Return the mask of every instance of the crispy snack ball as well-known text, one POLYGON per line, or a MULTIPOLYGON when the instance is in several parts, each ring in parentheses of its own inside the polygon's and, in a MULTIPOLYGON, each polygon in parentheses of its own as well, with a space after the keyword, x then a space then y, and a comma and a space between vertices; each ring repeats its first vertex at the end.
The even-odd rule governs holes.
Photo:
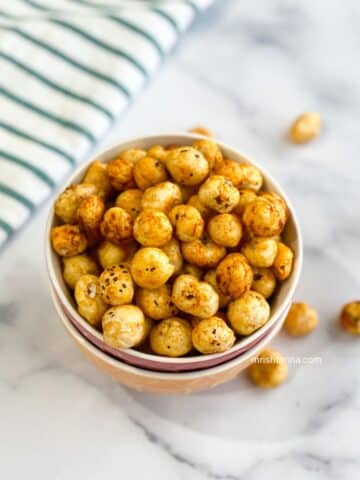
POLYGON ((173 265, 174 269, 173 275, 177 275, 181 270, 183 265, 183 258, 181 252, 180 244, 179 241, 174 238, 173 238, 167 243, 161 247, 161 249, 168 257, 171 264, 173 265))
POLYGON ((80 315, 87 320, 90 325, 96 326, 100 324, 102 317, 105 312, 107 307, 100 293, 100 285, 98 277, 87 273, 79 278, 75 286, 75 290, 74 294, 78 309, 80 315))
POLYGON ((81 231, 78 225, 70 225, 67 224, 51 228, 51 238, 52 246, 56 253, 61 256, 65 257, 69 257, 80 254, 86 250, 88 243, 85 235, 81 231))
POLYGON ((340 322, 343 328, 351 334, 360 335, 360 301, 356 301, 346 304, 343 308, 340 317, 340 322))
POLYGON ((173 229, 170 221, 165 213, 161 211, 150 209, 144 210, 136 217, 133 228, 133 233, 135 238, 141 245, 151 247, 159 247, 163 246, 171 240, 173 229))
POLYGON ((177 307, 184 312, 197 317, 206 318, 213 316, 217 311, 219 307, 219 299, 218 295, 211 285, 205 282, 199 281, 196 277, 186 274, 178 276, 173 284, 172 295, 172 300, 177 307))
POLYGON ((267 198, 259 197, 252 202, 246 205, 242 218, 244 224, 252 235, 262 237, 270 237, 280 235, 285 225, 286 220, 275 204, 267 198))
POLYGON ((203 270, 200 268, 194 265, 188 263, 184 263, 181 274, 187 274, 191 275, 195 277, 199 280, 201 280, 203 275, 203 270))
POLYGON ((100 225, 101 234, 108 240, 113 243, 121 245, 121 241, 131 238, 132 235, 133 219, 130 214, 123 209, 119 207, 110 207, 106 212, 100 225))
POLYGON ((160 210, 167 213, 175 206, 182 203, 182 194, 179 186, 174 183, 170 182, 163 182, 161 183, 149 188, 145 191, 143 195, 141 204, 143 209, 153 209, 160 210))
POLYGON ((158 159, 164 162, 168 153, 166 149, 162 146, 158 145, 154 145, 147 151, 147 155, 156 159, 158 159))
POLYGON ((223 161, 223 156, 221 151, 216 142, 212 140, 206 139, 200 139, 193 142, 193 147, 202 153, 208 163, 210 171, 214 168, 223 161))
POLYGON ((134 347, 143 341, 147 335, 149 326, 141 309, 133 305, 118 305, 107 310, 102 319, 103 335, 104 341, 112 347, 121 349, 134 347))
POLYGON ((215 172, 216 175, 220 175, 230 180, 236 188, 240 188, 244 180, 244 176, 242 167, 239 162, 228 159, 224 159, 223 161, 218 163, 215 172))
POLYGON ((142 198, 143 194, 142 190, 138 189, 129 189, 121 193, 120 193, 116 199, 115 204, 116 207, 120 207, 130 214, 134 219, 140 212, 142 207, 141 206, 142 198))
POLYGON ((272 271, 268 268, 263 268, 253 267, 253 281, 251 289, 261 294, 265 298, 269 298, 273 293, 276 287, 276 280, 275 276, 272 271))
POLYGON ((189 205, 183 205, 183 204, 174 207, 170 212, 169 215, 170 220, 175 229, 175 232, 178 239, 182 241, 187 242, 195 240, 201 237, 203 233, 204 227, 204 221, 200 213, 196 208, 189 205))
POLYGON ((174 267, 170 262, 169 258, 163 251, 158 248, 148 247, 138 249, 134 256, 131 263, 131 274, 136 284, 141 287, 150 289, 157 288, 165 284, 174 272, 174 267))
POLYGON ((253 273, 245 257, 239 253, 232 253, 228 255, 221 261, 216 270, 216 276, 217 282, 222 293, 226 296, 236 299, 240 297, 250 289, 253 279, 253 273))
POLYGON ((103 269, 110 267, 115 264, 118 264, 125 261, 134 251, 137 247, 136 243, 130 240, 129 241, 125 241, 118 245, 106 240, 101 243, 97 249, 97 254, 98 260, 103 269))
POLYGON ((288 366, 286 361, 278 351, 269 348, 262 351, 260 354, 249 367, 248 372, 250 378, 254 384, 262 388, 275 388, 284 382, 288 375, 288 366))
POLYGON ((169 172, 172 177, 178 184, 182 185, 191 186, 200 184, 207 176, 209 172, 209 166, 207 161, 200 151, 191 147, 179 147, 170 150, 166 158, 166 165, 169 172))
POLYGON ((234 207, 233 213, 234 213, 240 217, 242 217, 244 210, 246 206, 247 205, 256 199, 257 195, 257 193, 252 190, 248 189, 243 189, 238 191, 240 196, 239 201, 235 208, 234 207))
POLYGON ((213 216, 209 221, 207 226, 207 230, 210 237, 214 242, 220 245, 231 248, 236 247, 239 243, 241 239, 242 235, 242 228, 241 223, 237 216, 232 214, 224 213, 213 216))
POLYGON ((251 164, 243 163, 240 165, 242 170, 243 178, 238 187, 242 189, 249 189, 258 192, 261 188, 263 184, 263 178, 262 174, 258 168, 251 164))
POLYGON ((118 305, 130 304, 134 295, 134 284, 128 267, 123 264, 118 265, 113 265, 105 269, 101 274, 99 279, 100 283, 101 295, 106 303, 113 306, 118 305))
POLYGON ((55 215, 65 223, 72 224, 77 223, 78 219, 77 215, 78 209, 82 201, 86 198, 91 195, 95 195, 98 190, 96 186, 92 184, 88 183, 83 183, 79 184, 73 185, 65 189, 65 191, 60 194, 55 203, 55 215))
POLYGON ((77 255, 70 257, 63 257, 63 277, 65 282, 69 288, 74 289, 76 284, 80 277, 86 274, 91 274, 96 275, 98 272, 98 267, 95 261, 88 255, 83 254, 81 255, 77 255))
MULTIPOLYGON (((219 308, 223 308, 227 306, 231 300, 231 298, 227 296, 223 295, 218 285, 216 278, 216 271, 217 270, 213 269, 212 270, 208 270, 204 276, 204 281, 205 281, 210 284, 217 293, 219 297, 219 308)), ((200 276, 199 279, 201 278, 200 276)))
POLYGON ((289 311, 285 320, 284 327, 285 331, 290 335, 295 336, 300 336, 308 334, 316 328, 318 324, 318 315, 315 310, 305 303, 293 303, 291 306, 289 311))
POLYGON ((278 242, 278 247, 277 252, 272 268, 274 274, 279 281, 283 281, 287 279, 290 275, 292 271, 294 254, 290 248, 282 242, 278 242))
POLYGON ((269 267, 273 264, 277 254, 278 247, 278 243, 274 239, 270 238, 253 238, 242 247, 241 252, 247 259, 250 265, 257 267, 269 267))
POLYGON ((189 131, 192 133, 194 133, 202 135, 209 137, 213 137, 215 136, 210 130, 203 126, 198 126, 191 128, 189 131))
POLYGON ((175 315, 178 313, 178 309, 173 302, 171 296, 171 286, 167 284, 155 289, 150 289, 138 288, 136 294, 136 304, 141 308, 145 315, 154 320, 161 320, 175 315))
POLYGON ((98 161, 93 161, 90 165, 83 179, 82 183, 89 183, 94 185, 97 187, 98 193, 104 200, 110 197, 112 193, 112 187, 109 178, 107 174, 107 167, 105 163, 98 161))
POLYGON ((236 339, 233 330, 229 328, 225 321, 217 316, 212 317, 200 320, 195 326, 192 332, 192 341, 195 348, 200 352, 204 354, 212 354, 225 352, 231 348, 234 344, 236 339))
POLYGON ((248 291, 235 301, 229 304, 227 314, 230 324, 237 334, 242 335, 249 335, 260 328, 269 320, 270 314, 270 306, 262 295, 257 292, 252 291, 248 291))
POLYGON ((78 209, 77 213, 78 217, 78 221, 81 228, 85 233, 88 239, 89 243, 93 244, 100 240, 101 237, 100 232, 100 224, 104 214, 105 210, 105 206, 104 202, 100 196, 96 195, 91 195, 82 201, 78 209))
POLYGON ((192 342, 191 335, 192 331, 190 323, 186 320, 179 317, 171 317, 161 321, 154 326, 150 334, 150 342, 152 350, 157 354, 160 355, 172 357, 178 357, 188 354, 192 349, 192 342))
POLYGON ((151 156, 145 156, 137 161, 134 166, 133 173, 136 185, 142 190, 145 190, 150 187, 162 182, 166 181, 168 177, 166 169, 164 163, 158 159, 151 156))
POLYGON ((220 175, 212 175, 200 187, 198 193, 199 199, 205 206, 214 210, 220 213, 225 213, 230 212, 235 208, 239 201, 239 193, 236 187, 232 183, 231 181, 220 175))
POLYGON ((183 242, 181 245, 181 249, 184 259, 188 262, 201 268, 212 268, 216 267, 221 260, 226 254, 226 249, 222 246, 217 244, 210 240, 205 240, 200 239, 189 242, 183 242))
POLYGON ((306 143, 312 140, 318 136, 320 132, 321 126, 321 119, 319 114, 314 112, 308 112, 310 113, 305 113, 297 117, 291 126, 288 134, 289 138, 293 143, 300 144, 306 143))
POLYGON ((209 208, 203 204, 200 200, 198 195, 192 195, 187 202, 188 205, 192 206, 197 209, 200 213, 203 219, 206 221, 209 219, 214 212, 209 208))
POLYGON ((107 164, 107 172, 111 185, 117 190, 122 190, 134 186, 133 175, 133 171, 135 163, 146 155, 145 151, 138 149, 131 149, 124 151, 116 158, 111 161, 107 164))

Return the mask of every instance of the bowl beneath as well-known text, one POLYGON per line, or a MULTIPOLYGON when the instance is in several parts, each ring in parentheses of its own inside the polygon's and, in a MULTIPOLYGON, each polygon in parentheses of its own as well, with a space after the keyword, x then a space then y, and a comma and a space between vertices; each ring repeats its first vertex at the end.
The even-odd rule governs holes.
POLYGON ((231 380, 251 364, 252 360, 268 345, 279 332, 285 319, 287 312, 277 321, 272 330, 253 347, 238 357, 215 367, 188 372, 161 372, 143 369, 126 363, 105 353, 90 342, 79 332, 64 313, 53 291, 52 294, 55 307, 62 324, 69 335, 86 358, 104 373, 109 375, 118 382, 137 391, 167 394, 191 393, 210 389, 231 380))
MULTIPOLYGON (((52 249, 49 241, 51 228, 57 224, 53 207, 50 211, 46 231, 45 244, 47 265, 51 286, 54 290, 59 301, 67 316, 80 332, 91 342, 104 352, 112 355, 130 364, 147 369, 175 372, 204 369, 226 362, 242 354, 255 346, 273 328, 290 304, 300 276, 302 261, 302 242, 301 235, 295 212, 286 194, 268 172, 254 162, 248 160, 246 156, 221 142, 217 142, 225 156, 233 160, 254 164, 263 173, 265 190, 275 191, 285 199, 289 208, 290 216, 284 231, 285 242, 291 247, 294 253, 294 265, 292 273, 289 279, 283 282, 271 302, 271 315, 269 320, 265 325, 249 336, 239 339, 231 349, 223 353, 208 355, 189 356, 180 358, 161 357, 131 349, 118 350, 108 346, 103 340, 102 335, 82 318, 78 313, 72 296, 64 282, 62 275, 61 260, 52 249)), ((126 149, 137 147, 146 149, 153 145, 165 145, 174 144, 182 145, 191 144, 194 140, 204 137, 194 134, 166 134, 153 136, 142 137, 118 144, 93 158, 75 172, 65 186, 80 182, 91 162, 95 160, 107 162, 126 149)))

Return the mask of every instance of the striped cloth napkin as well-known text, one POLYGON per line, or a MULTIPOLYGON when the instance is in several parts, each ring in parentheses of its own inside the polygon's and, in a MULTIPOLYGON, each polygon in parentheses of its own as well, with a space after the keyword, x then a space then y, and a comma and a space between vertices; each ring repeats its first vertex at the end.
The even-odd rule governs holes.
POLYGON ((123 1, 114 0, 0 0, 0 248, 23 225, 34 211, 50 194, 52 190, 70 171, 75 165, 88 156, 97 143, 150 79, 168 53, 199 12, 210 4, 212 0, 123 1))

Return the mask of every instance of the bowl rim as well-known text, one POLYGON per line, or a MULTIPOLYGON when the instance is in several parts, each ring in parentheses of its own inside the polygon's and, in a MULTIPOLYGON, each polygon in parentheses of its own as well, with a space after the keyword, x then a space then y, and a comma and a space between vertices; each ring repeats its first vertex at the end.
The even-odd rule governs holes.
POLYGON ((175 380, 186 381, 197 378, 216 375, 243 362, 245 363, 253 357, 267 345, 272 341, 275 336, 279 333, 285 320, 285 315, 279 318, 272 329, 252 348, 240 355, 224 363, 207 368, 196 370, 181 372, 169 372, 146 369, 126 363, 105 353, 93 344, 81 334, 64 313, 55 295, 55 292, 50 288, 51 297, 52 297, 56 312, 60 318, 62 324, 74 341, 80 342, 81 346, 94 356, 113 367, 138 376, 145 376, 149 378, 163 380, 175 380))
MULTIPOLYGON (((272 314, 268 322, 252 334, 237 341, 231 349, 221 353, 176 358, 159 356, 132 349, 123 349, 128 355, 137 357, 145 362, 150 360, 164 363, 179 364, 191 363, 195 364, 205 362, 211 358, 213 360, 235 351, 263 333, 275 323, 291 301, 299 281, 303 262, 303 245, 301 232, 298 220, 293 206, 286 193, 280 185, 264 167, 249 159, 249 156, 221 141, 215 139, 216 143, 222 148, 231 152, 234 156, 241 157, 244 161, 253 165, 261 171, 265 179, 270 181, 285 200, 290 212, 296 234, 296 239, 298 246, 298 250, 291 277, 286 281, 290 283, 289 289, 284 299, 272 314)), ((179 132, 175 133, 163 133, 130 138, 119 142, 115 142, 109 147, 95 153, 90 159, 79 165, 57 191, 62 190, 73 183, 77 177, 84 173, 92 162, 96 160, 104 161, 101 157, 116 155, 118 150, 130 149, 129 145, 138 143, 161 144, 174 143, 174 137, 179 138, 178 142, 192 141, 207 138, 202 135, 191 133, 179 132)), ((47 271, 51 284, 59 298, 61 303, 77 321, 82 327, 103 342, 102 335, 84 320, 70 303, 57 279, 52 258, 52 249, 50 239, 50 233, 54 217, 54 201, 52 201, 48 214, 45 231, 45 256, 47 271)))

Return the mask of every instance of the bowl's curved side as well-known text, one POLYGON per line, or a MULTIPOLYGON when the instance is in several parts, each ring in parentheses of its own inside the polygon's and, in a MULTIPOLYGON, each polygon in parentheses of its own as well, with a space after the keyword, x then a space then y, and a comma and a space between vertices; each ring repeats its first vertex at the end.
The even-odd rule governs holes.
MULTIPOLYGON (((154 362, 163 364, 163 369, 172 370, 180 370, 198 368, 203 368, 220 363, 240 354, 250 348, 265 335, 267 331, 273 327, 291 301, 301 273, 303 251, 301 234, 295 212, 287 195, 267 171, 241 153, 221 142, 217 142, 227 157, 239 161, 251 163, 258 167, 264 175, 266 188, 276 192, 285 198, 291 214, 285 233, 287 243, 291 246, 295 254, 294 268, 291 277, 283 283, 272 304, 272 312, 270 320, 265 325, 248 337, 240 340, 228 351, 222 354, 207 355, 183 358, 175 358, 159 357, 130 349, 113 352, 109 352, 123 359, 126 355, 126 361, 148 368, 153 368, 154 362), (188 364, 192 362, 195 366, 188 364)), ((45 248, 46 262, 51 285, 55 291, 62 305, 77 326, 87 338, 106 352, 109 348, 102 339, 101 335, 86 322, 78 313, 74 305, 73 299, 64 282, 61 271, 61 261, 52 249, 49 239, 52 226, 56 224, 53 206, 49 213, 45 234, 45 248)), ((155 144, 165 145, 170 144, 185 144, 202 137, 195 134, 167 134, 154 136, 142 137, 118 144, 92 159, 84 165, 78 168, 70 178, 67 185, 80 181, 84 174, 90 162, 96 159, 106 162, 110 160, 122 150, 135 147, 146 148, 155 144)))
POLYGON ((132 366, 115 359, 99 350, 80 334, 65 315, 52 292, 56 310, 65 329, 78 348, 90 362, 103 372, 111 376, 120 383, 133 389, 144 392, 174 394, 183 393, 187 394, 210 389, 231 380, 243 370, 249 366, 252 361, 266 345, 270 343, 280 330, 284 321, 286 313, 280 318, 275 326, 257 345, 241 356, 222 365, 198 371, 169 373, 151 371, 132 366))

